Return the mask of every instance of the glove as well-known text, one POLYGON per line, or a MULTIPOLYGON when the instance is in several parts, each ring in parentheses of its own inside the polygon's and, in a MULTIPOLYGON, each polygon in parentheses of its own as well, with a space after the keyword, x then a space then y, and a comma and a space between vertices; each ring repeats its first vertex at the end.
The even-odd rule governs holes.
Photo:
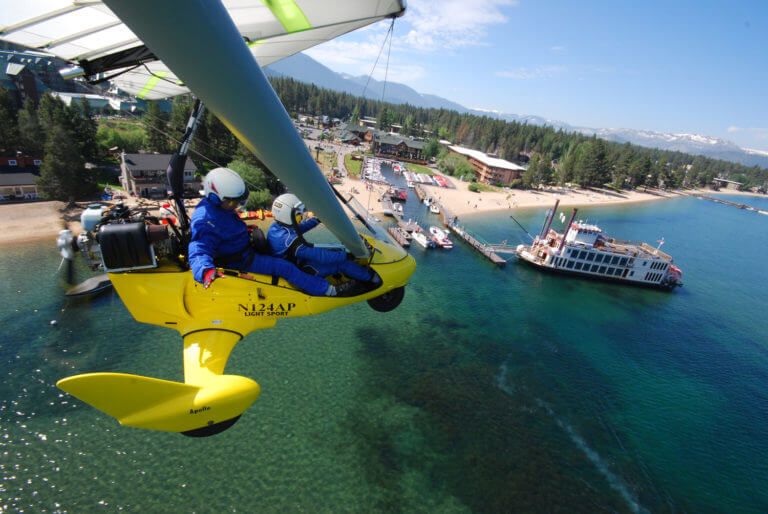
POLYGON ((203 279, 203 285, 204 289, 208 289, 215 279, 219 277, 224 277, 225 275, 219 271, 215 269, 209 269, 204 272, 203 279))

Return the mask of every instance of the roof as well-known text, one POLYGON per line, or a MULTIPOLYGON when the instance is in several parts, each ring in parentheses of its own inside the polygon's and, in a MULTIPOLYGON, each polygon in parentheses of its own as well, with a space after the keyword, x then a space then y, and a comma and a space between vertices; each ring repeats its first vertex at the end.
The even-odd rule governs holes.
POLYGON ((742 185, 743 185, 743 183, 730 180, 726 179, 716 178, 712 179, 715 181, 733 184, 742 185))
POLYGON ((465 148, 458 146, 449 146, 449 149, 455 152, 472 158, 490 167, 519 171, 524 171, 525 168, 506 160, 498 158, 491 157, 482 152, 465 148))
POLYGON ((381 144, 400 145, 398 144, 405 143, 409 148, 422 149, 426 146, 425 142, 402 138, 402 137, 391 135, 376 135, 375 140, 381 144))
POLYGON ((31 173, 5 173, 0 175, 0 186, 12 186, 35 185, 39 177, 31 173))
MULTIPOLYGON (((130 171, 149 171, 166 170, 172 156, 169 154, 124 154, 125 164, 130 171)), ((185 171, 197 171, 197 167, 191 159, 187 159, 184 168, 185 171)))

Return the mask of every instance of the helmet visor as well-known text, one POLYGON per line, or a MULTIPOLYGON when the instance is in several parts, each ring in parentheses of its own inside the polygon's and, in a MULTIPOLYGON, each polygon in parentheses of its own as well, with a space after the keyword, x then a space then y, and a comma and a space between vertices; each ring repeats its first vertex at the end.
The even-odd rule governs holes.
POLYGON ((249 192, 247 188, 246 188, 244 192, 240 196, 232 198, 228 198, 226 197, 225 196, 224 201, 229 201, 234 203, 240 206, 245 204, 249 196, 249 192))

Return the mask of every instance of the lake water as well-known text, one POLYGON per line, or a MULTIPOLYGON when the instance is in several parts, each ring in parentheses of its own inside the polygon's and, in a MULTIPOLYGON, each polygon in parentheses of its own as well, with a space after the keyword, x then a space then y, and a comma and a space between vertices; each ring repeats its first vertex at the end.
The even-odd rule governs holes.
MULTIPOLYGON (((382 315, 361 304, 310 318, 285 320, 238 343, 226 370, 259 381, 263 394, 230 430, 207 439, 121 427, 116 421, 58 390, 54 381, 74 373, 116 371, 182 381, 181 337, 173 330, 136 323, 115 293, 104 294, 88 302, 66 303, 55 271, 59 259, 53 243, 24 245, 0 251, 0 377, 0 509, 91 511, 101 508, 146 511, 481 511, 679 511, 768 512, 768 330, 766 326, 768 217, 691 197, 635 205, 583 209, 579 217, 598 223, 607 235, 656 243, 660 238, 683 272, 684 286, 671 293, 547 274, 514 262, 499 270, 457 241, 452 251, 411 249, 419 265, 400 308, 382 315)), ((462 217, 461 223, 490 242, 521 242, 527 238, 505 213, 462 217)), ((540 229, 545 208, 514 212, 531 233, 540 229)), ((405 213, 427 224, 439 221, 410 198, 405 213)), ((738 201, 768 210, 767 199, 738 197, 738 201)))

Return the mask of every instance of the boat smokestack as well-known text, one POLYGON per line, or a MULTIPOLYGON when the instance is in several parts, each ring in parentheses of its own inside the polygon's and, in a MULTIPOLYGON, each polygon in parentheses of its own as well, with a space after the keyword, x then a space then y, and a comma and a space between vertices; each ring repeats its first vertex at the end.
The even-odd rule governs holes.
POLYGON ((571 216, 564 230, 562 239, 560 244, 557 250, 557 254, 559 255, 565 243, 566 238, 567 234, 570 229, 572 223, 576 216, 578 208, 574 208, 571 216))
POLYGON ((548 232, 557 210, 557 208, 559 204, 559 199, 556 199, 556 201, 551 213, 547 220, 540 236, 540 238, 544 238, 548 232))

